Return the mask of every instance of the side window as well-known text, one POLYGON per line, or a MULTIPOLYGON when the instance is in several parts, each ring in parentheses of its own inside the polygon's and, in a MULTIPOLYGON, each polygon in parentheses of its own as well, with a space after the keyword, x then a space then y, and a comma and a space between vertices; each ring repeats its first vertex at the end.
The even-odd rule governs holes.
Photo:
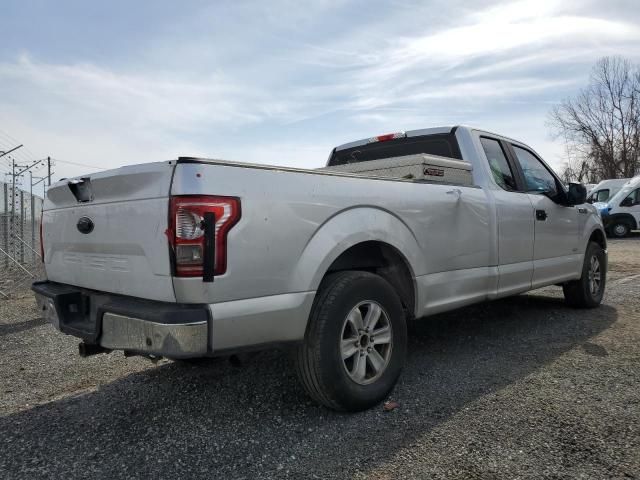
POLYGON ((481 142, 491 170, 494 179, 499 186, 505 190, 512 191, 518 190, 513 173, 501 145, 497 140, 481 137, 481 142))
POLYGON ((624 202, 627 203, 627 206, 631 206, 635 205, 640 204, 640 189, 636 189, 636 190, 632 192, 625 198, 624 202))
POLYGON ((604 189, 598 191, 594 200, 596 202, 605 202, 608 200, 609 196, 609 189, 604 189))
POLYGON ((558 189, 555 177, 553 175, 538 158, 528 151, 522 148, 513 145, 514 151, 522 169, 527 190, 533 192, 537 191, 546 193, 552 197, 558 194, 558 189))

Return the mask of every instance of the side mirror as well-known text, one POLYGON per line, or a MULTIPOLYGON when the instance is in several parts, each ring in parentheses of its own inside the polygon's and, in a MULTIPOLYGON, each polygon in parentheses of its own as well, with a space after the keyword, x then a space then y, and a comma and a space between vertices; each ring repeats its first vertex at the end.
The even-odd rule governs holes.
POLYGON ((620 206, 624 207, 628 207, 633 206, 633 199, 630 197, 626 197, 620 204, 620 206))
POLYGON ((586 188, 583 184, 577 183, 570 183, 567 196, 568 204, 571 206, 578 205, 582 204, 586 202, 587 192, 586 188))

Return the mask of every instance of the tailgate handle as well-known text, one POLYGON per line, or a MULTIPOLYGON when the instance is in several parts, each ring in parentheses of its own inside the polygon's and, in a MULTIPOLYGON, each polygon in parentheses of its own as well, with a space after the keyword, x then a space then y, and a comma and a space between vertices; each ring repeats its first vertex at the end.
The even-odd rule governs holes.
POLYGON ((204 241, 203 264, 203 282, 207 282, 209 283, 214 281, 215 255, 215 214, 212 212, 205 212, 204 215, 203 225, 204 229, 204 241))
POLYGON ((70 190, 76 199, 80 203, 84 203, 89 202, 93 200, 93 196, 90 179, 89 177, 83 177, 83 178, 71 180, 67 183, 70 190))

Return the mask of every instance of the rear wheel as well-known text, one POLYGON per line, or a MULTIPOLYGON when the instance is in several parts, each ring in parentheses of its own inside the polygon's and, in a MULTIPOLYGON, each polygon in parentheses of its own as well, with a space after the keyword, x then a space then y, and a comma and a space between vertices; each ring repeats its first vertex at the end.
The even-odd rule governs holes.
POLYGON ((597 306, 601 303, 604 293, 606 281, 606 258, 605 253, 601 246, 594 242, 590 242, 586 251, 583 266, 581 279, 569 282, 563 285, 563 290, 566 302, 572 306, 580 308, 593 308, 597 306))
POLYGON ((406 352, 406 324, 400 300, 392 287, 381 277, 367 272, 347 271, 330 275, 322 283, 312 310, 304 343, 296 351, 296 370, 301 381, 309 395, 320 403, 335 410, 354 411, 370 408, 385 398, 396 383, 404 363, 406 352))

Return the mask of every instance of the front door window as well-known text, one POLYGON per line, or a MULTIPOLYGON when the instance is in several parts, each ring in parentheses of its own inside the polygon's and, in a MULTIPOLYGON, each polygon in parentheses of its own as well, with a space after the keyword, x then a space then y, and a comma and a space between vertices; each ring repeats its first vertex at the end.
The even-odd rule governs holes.
POLYGON ((527 191, 534 193, 538 192, 547 194, 551 198, 557 197, 558 191, 557 181, 553 175, 542 162, 531 153, 524 149, 514 145, 513 148, 522 169, 527 191))

